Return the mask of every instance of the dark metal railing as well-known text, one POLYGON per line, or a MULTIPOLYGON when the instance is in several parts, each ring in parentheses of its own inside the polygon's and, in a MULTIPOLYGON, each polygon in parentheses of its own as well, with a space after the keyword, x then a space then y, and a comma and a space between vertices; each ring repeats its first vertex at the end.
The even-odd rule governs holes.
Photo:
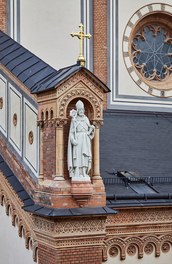
POLYGON ((131 182, 130 179, 125 177, 119 177, 121 178, 113 177, 109 177, 107 178, 103 178, 103 181, 105 185, 109 185, 120 184, 128 185, 130 183, 146 183, 150 185, 159 184, 165 184, 172 183, 172 177, 137 177, 133 178, 133 176, 131 182))

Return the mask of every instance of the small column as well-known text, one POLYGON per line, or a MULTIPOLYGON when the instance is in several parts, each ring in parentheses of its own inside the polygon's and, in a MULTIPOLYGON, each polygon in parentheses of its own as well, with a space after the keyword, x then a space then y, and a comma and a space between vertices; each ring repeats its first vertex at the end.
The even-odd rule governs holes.
POLYGON ((95 121, 92 123, 95 125, 95 129, 94 146, 93 165, 93 175, 92 179, 95 180, 99 180, 101 179, 100 172, 100 156, 99 151, 100 153, 99 146, 99 138, 100 130, 100 126, 99 122, 95 121))
POLYGON ((40 181, 43 181, 44 180, 43 165, 43 121, 39 121, 41 122, 38 122, 38 124, 40 131, 40 167, 39 165, 40 169, 38 180, 40 181))
POLYGON ((64 181, 64 145, 63 130, 63 126, 65 123, 65 121, 63 120, 57 120, 56 125, 56 175, 54 176, 54 180, 57 181, 64 181))

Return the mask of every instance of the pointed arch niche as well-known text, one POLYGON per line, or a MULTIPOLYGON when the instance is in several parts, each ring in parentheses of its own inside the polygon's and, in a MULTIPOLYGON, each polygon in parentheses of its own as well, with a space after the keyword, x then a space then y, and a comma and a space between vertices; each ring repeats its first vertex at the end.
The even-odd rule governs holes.
MULTIPOLYGON (((78 206, 74 200, 81 199, 76 201, 81 207, 86 201, 88 206, 100 206, 105 205, 105 193, 103 181, 100 174, 99 147, 99 131, 103 121, 103 105, 104 93, 109 92, 109 89, 92 73, 83 67, 80 67, 75 69, 77 71, 66 77, 62 81, 51 90, 43 93, 38 94, 39 114, 38 124, 40 128, 40 175, 39 179, 42 186, 46 186, 48 185, 58 189, 58 196, 63 195, 63 202, 64 200, 64 194, 72 197, 71 202, 71 207, 78 206), (74 183, 71 181, 67 167, 67 151, 69 132, 69 127, 71 122, 71 118, 69 115, 71 109, 76 109, 75 105, 78 100, 81 100, 84 104, 86 116, 89 118, 91 124, 95 125, 95 134, 92 140, 92 167, 90 173, 90 181, 74 183), (85 195, 81 195, 83 191, 85 195), (81 191, 81 184, 83 189, 81 191)), ((68 198, 67 202, 64 202, 65 206, 69 206, 68 198)))
MULTIPOLYGON (((90 89, 90 85, 91 83, 82 79, 73 86, 69 88, 59 100, 58 109, 57 111, 60 117, 63 121, 62 122, 63 126, 60 126, 57 132, 56 137, 57 140, 61 138, 60 145, 62 142, 62 134, 63 136, 63 146, 65 147, 60 150, 64 153, 61 153, 61 157, 63 157, 63 161, 61 165, 61 170, 62 168, 61 174, 63 174, 66 180, 68 178, 67 163, 67 150, 69 130, 71 119, 69 115, 71 109, 76 109, 75 105, 78 100, 81 100, 84 104, 85 109, 85 113, 89 119, 92 124, 95 125, 96 130, 94 140, 93 138, 92 144, 93 164, 91 173, 92 179, 96 179, 100 178, 99 152, 99 129, 102 124, 103 120, 103 97, 99 90, 95 87, 90 89)), ((59 162, 57 159, 57 164, 59 162)), ((61 163, 62 159, 60 162, 61 163)))
MULTIPOLYGON (((44 133, 44 127, 50 126, 52 128, 49 131, 54 129, 55 134, 56 135, 52 137, 55 138, 55 155, 55 164, 51 166, 54 167, 55 180, 62 180, 62 177, 65 180, 69 180, 67 168, 67 144, 68 140, 69 126, 71 119, 69 115, 70 110, 74 108, 75 110, 75 105, 78 100, 82 100, 84 104, 86 113, 90 121, 96 128, 95 136, 93 140, 93 158, 92 179, 100 179, 99 151, 99 129, 103 122, 103 103, 104 93, 109 92, 109 90, 98 78, 85 68, 81 67, 79 71, 74 74, 57 86, 52 91, 38 95, 39 109, 39 120, 38 122, 43 129, 42 133, 44 133), (49 117, 45 118, 46 115, 46 111, 50 111, 54 113, 49 117)), ((44 164, 40 159, 40 171, 42 172, 41 179, 46 178, 44 164)), ((43 141, 41 144, 42 146, 40 156, 43 160, 46 155, 44 145, 47 143, 43 141)), ((48 175, 50 180, 51 175, 48 175)))

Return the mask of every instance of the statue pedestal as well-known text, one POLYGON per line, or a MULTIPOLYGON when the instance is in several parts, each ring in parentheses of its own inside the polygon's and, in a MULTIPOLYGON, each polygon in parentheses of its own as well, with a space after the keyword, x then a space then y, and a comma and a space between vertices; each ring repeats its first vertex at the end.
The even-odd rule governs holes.
POLYGON ((72 180, 71 185, 71 193, 73 197, 77 202, 80 207, 83 207, 86 202, 90 199, 93 194, 93 187, 91 183, 91 181, 72 180))

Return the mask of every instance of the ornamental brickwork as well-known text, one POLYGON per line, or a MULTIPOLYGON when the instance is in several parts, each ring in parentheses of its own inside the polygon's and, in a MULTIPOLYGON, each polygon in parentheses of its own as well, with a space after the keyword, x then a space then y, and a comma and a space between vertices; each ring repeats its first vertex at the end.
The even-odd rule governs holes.
POLYGON ((0 0, 0 30, 4 31, 5 33, 6 31, 6 22, 7 24, 6 17, 6 0, 0 0))

